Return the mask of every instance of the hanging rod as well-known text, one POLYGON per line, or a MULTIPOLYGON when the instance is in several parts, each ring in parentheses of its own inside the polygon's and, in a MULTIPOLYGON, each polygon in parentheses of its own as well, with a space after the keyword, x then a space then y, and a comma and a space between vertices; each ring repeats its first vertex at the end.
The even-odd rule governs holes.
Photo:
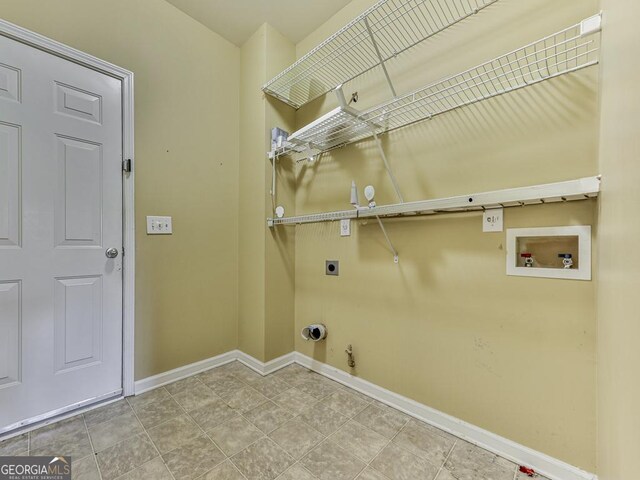
MULTIPOLYGON (((372 125, 378 128, 378 134, 401 128, 452 110, 523 88, 549 79, 594 65, 598 63, 599 42, 593 34, 600 32, 602 15, 598 14, 568 28, 458 74, 447 78, 383 104, 361 112, 350 107, 339 107, 290 135, 288 141, 293 145, 311 145, 322 152, 373 136, 372 125)), ((292 149, 284 149, 287 154, 292 149)))
POLYGON ((482 10, 499 0, 381 0, 364 12, 263 86, 264 92, 281 100, 297 109, 303 105, 347 82, 394 58, 405 51, 482 10))
POLYGON ((477 211, 502 207, 506 208, 511 207, 583 200, 597 197, 600 190, 600 176, 596 176, 555 183, 516 188, 437 199, 425 200, 372 207, 362 207, 351 210, 328 212, 281 218, 268 218, 267 223, 270 228, 279 225, 292 225, 333 221, 344 219, 352 219, 376 217, 382 218, 391 217, 477 211))

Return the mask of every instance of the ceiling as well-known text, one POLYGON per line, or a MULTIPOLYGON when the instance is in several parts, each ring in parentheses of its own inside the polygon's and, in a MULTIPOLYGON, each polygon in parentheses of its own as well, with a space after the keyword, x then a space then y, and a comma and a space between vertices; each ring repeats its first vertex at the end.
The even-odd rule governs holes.
POLYGON ((317 28, 347 4, 351 0, 166 0, 176 7, 233 43, 240 46, 265 22, 271 25, 293 42, 297 43, 317 28))

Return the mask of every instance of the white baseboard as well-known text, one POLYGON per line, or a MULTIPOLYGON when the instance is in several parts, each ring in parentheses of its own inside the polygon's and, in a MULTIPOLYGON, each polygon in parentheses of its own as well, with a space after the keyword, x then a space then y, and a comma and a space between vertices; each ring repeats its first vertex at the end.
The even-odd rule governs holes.
POLYGON ((206 370, 237 360, 262 375, 267 375, 293 363, 298 364, 371 397, 428 424, 432 425, 520 465, 526 465, 552 480, 597 480, 597 476, 530 448, 517 443, 459 419, 400 395, 336 368, 315 360, 298 352, 294 352, 264 363, 239 350, 235 350, 224 354, 182 367, 135 382, 136 395, 206 370))
POLYGON ((241 351, 237 350, 237 360, 263 376, 270 374, 295 362, 295 351, 277 358, 265 363, 264 363, 241 351))
POLYGON ((295 362, 320 374, 360 392, 424 422, 434 426, 507 459, 519 465, 524 465, 534 469, 539 473, 553 480, 597 480, 597 476, 542 453, 507 439, 476 426, 378 386, 372 383, 299 353, 295 351, 295 362))
POLYGON ((238 351, 234 350, 229 352, 184 366, 146 378, 141 380, 135 381, 135 396, 145 392, 174 382, 193 375, 237 360, 238 356, 238 351))

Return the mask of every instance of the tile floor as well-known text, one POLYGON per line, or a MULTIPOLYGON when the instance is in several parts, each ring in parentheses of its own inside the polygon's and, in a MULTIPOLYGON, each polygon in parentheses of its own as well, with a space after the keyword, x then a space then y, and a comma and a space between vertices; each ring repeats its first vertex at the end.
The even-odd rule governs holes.
POLYGON ((0 442, 0 455, 71 455, 73 462, 73 478, 79 480, 355 480, 524 480, 529 478, 517 472, 516 465, 297 365, 292 365, 264 378, 240 363, 234 362, 154 390, 0 442))

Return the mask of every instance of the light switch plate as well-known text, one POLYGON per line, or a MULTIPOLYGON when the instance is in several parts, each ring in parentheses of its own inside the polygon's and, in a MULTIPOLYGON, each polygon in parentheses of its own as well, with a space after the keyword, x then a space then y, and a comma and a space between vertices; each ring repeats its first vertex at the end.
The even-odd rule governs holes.
POLYGON ((503 232, 503 208, 497 208, 495 209, 489 209, 484 211, 483 216, 483 232, 503 232))
POLYGON ((172 217, 168 216, 147 216, 147 234, 152 235, 168 235, 172 234, 172 217))
POLYGON ((350 225, 351 227, 351 220, 349 219, 341 219, 340 224, 340 235, 343 237, 350 236, 351 232, 350 225))

